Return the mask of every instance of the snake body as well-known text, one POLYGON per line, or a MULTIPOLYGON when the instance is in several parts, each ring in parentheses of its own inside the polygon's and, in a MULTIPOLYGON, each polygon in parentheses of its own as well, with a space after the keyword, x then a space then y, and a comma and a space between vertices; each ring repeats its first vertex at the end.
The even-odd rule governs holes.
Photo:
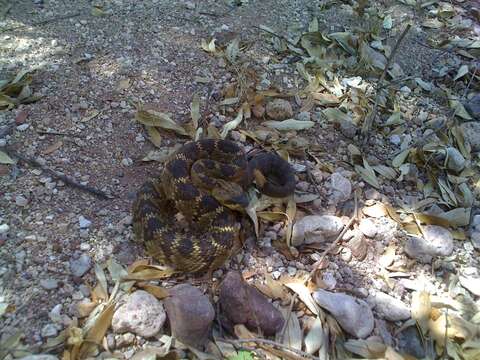
POLYGON ((150 256, 162 263, 182 272, 197 272, 216 269, 221 266, 230 255, 234 243, 238 236, 240 227, 237 221, 235 211, 247 207, 248 201, 244 189, 252 183, 258 174, 271 181, 257 182, 257 186, 262 193, 275 197, 284 197, 294 192, 295 184, 294 172, 287 161, 271 153, 262 153, 249 160, 241 147, 232 141, 224 140, 205 139, 186 143, 167 160, 160 177, 148 180, 142 186, 133 205, 133 226, 136 239, 144 245, 150 256), (185 226, 176 218, 179 212, 184 218, 185 226))

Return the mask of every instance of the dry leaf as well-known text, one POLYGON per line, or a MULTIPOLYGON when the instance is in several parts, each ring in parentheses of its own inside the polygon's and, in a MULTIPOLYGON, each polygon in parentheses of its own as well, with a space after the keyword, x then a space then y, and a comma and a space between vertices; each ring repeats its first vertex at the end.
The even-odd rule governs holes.
POLYGON ((159 127, 166 130, 170 130, 174 131, 179 134, 184 136, 188 135, 185 129, 172 120, 168 114, 160 112, 156 110, 152 109, 144 109, 139 106, 135 116, 136 120, 143 124, 143 125, 159 127))
POLYGON ((293 119, 286 119, 288 120, 278 121, 272 120, 265 121, 261 124, 263 125, 277 130, 283 131, 296 130, 301 130, 308 129, 314 126, 316 124, 312 121, 304 121, 293 119))
POLYGON ((412 319, 416 320, 418 324, 422 330, 423 334, 426 334, 428 327, 428 323, 430 318, 431 308, 430 294, 425 291, 417 291, 412 294, 411 309, 411 313, 412 319))
POLYGON ((146 291, 150 293, 160 300, 165 298, 169 296, 169 292, 168 289, 159 286, 147 284, 148 283, 141 283, 137 284, 137 286, 142 288, 146 291))
POLYGON ((56 142, 47 147, 44 151, 43 149, 43 154, 47 155, 52 153, 59 149, 59 148, 63 146, 63 142, 60 140, 56 142))
POLYGON ((307 335, 306 335, 304 340, 305 344, 305 351, 309 354, 313 354, 317 352, 324 344, 324 343, 328 338, 324 332, 323 325, 321 320, 318 316, 313 323, 313 324, 307 335))
POLYGON ((276 340, 281 342, 287 346, 294 349, 301 350, 302 346, 303 334, 298 318, 294 311, 290 312, 288 308, 279 308, 280 311, 285 319, 288 319, 281 332, 277 333, 276 340), (283 335, 283 340, 278 338, 283 335))
POLYGON ((7 165, 16 163, 9 157, 9 155, 8 154, 0 150, 0 164, 5 164, 7 165))
POLYGON ((221 138, 225 139, 230 131, 233 130, 242 122, 243 118, 243 107, 241 107, 235 119, 225 124, 220 134, 221 138))

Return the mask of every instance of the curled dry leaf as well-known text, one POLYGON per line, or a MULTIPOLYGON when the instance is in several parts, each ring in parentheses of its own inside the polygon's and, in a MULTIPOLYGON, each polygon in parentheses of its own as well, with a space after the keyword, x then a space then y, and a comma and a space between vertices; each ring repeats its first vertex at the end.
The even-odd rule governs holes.
POLYGON ((220 133, 221 139, 225 139, 230 131, 233 130, 242 122, 243 118, 243 107, 241 107, 235 119, 225 124, 221 132, 220 133))
POLYGON ((267 127, 282 131, 299 130, 309 129, 315 125, 316 124, 312 121, 304 121, 293 119, 286 119, 288 120, 278 121, 272 120, 264 121, 262 124, 267 127))
POLYGON ((360 340, 362 339, 356 340, 350 339, 344 343, 347 350, 364 358, 376 359, 380 358, 384 358, 385 353, 387 349, 386 345, 377 341, 371 340, 360 340))
POLYGON ((314 354, 323 346, 325 341, 328 341, 328 338, 325 333, 321 319, 318 316, 314 321, 312 326, 309 331, 304 340, 305 344, 305 351, 310 354, 314 354))
POLYGON ((180 135, 187 136, 188 134, 184 128, 176 123, 168 114, 158 111, 152 108, 145 108, 138 104, 136 115, 135 113, 135 119, 144 125, 158 127, 166 130, 170 130, 175 132, 180 135))
POLYGON ((421 329, 424 334, 428 331, 428 324, 432 307, 431 306, 430 294, 425 291, 417 291, 412 294, 411 309, 411 313, 412 319, 416 320, 421 329))

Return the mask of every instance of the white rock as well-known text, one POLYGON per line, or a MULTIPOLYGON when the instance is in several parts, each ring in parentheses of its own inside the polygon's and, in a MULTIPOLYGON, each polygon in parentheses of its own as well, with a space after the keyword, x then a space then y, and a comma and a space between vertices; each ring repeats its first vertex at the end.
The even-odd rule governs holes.
POLYGON ((410 257, 415 258, 425 263, 430 262, 433 256, 449 256, 453 251, 453 237, 450 231, 440 226, 434 225, 428 225, 423 228, 424 238, 413 236, 409 238, 405 245, 405 251, 410 257))
POLYGON ((28 203, 28 199, 21 195, 17 195, 15 198, 15 202, 17 206, 25 207, 28 203))
POLYGON ((54 322, 57 323, 61 323, 62 321, 61 310, 62 312, 62 304, 56 304, 52 309, 49 314, 49 318, 54 322))
POLYGON ((298 246, 304 243, 308 244, 325 241, 334 236, 337 236, 345 226, 339 217, 328 215, 310 215, 303 218, 294 224, 292 235, 292 243, 294 246, 298 246))
POLYGON ((8 233, 10 228, 8 224, 1 224, 0 227, 0 234, 6 234, 8 233))
POLYGON ((351 183, 349 180, 339 173, 333 173, 330 178, 331 200, 336 203, 348 200, 350 198, 352 189, 351 183))
POLYGON ((368 218, 365 218, 360 220, 359 227, 360 231, 366 236, 370 238, 374 238, 376 236, 377 232, 377 227, 375 223, 372 219, 368 218))
POLYGON ((409 319, 411 315, 410 310, 402 301, 382 292, 376 292, 368 297, 367 300, 384 319, 391 321, 399 321, 409 319))
POLYGON ((314 300, 323 308, 324 308, 332 314, 338 322, 341 327, 348 333, 358 338, 366 338, 372 331, 374 327, 374 319, 373 314, 368 304, 364 301, 342 293, 334 293, 321 289, 319 289, 312 294, 314 300))
POLYGON ((56 289, 58 286, 58 281, 54 279, 43 279, 41 280, 40 281, 40 286, 45 289, 48 290, 56 289))
POLYGON ((48 354, 36 354, 34 355, 29 355, 21 358, 18 360, 58 360, 58 357, 48 354))
POLYGON ((80 229, 85 229, 90 227, 92 223, 91 221, 87 219, 83 216, 82 215, 78 217, 80 229))
POLYGON ((91 258, 87 255, 86 254, 82 254, 78 259, 72 259, 70 262, 70 268, 73 275, 79 277, 83 276, 87 271, 91 268, 92 264, 91 258))
POLYGON ((138 290, 128 296, 126 303, 120 306, 114 313, 112 321, 112 327, 115 333, 120 333, 131 332, 144 337, 151 337, 157 334, 162 327, 166 319, 166 314, 163 306, 161 302, 157 300, 154 296, 147 292, 142 290, 138 290))
POLYGON ((58 333, 58 331, 55 325, 53 324, 46 324, 41 330, 41 336, 45 338, 50 337, 55 337, 58 333))
POLYGON ((25 123, 20 125, 19 125, 15 128, 19 131, 24 131, 29 128, 30 124, 25 123))

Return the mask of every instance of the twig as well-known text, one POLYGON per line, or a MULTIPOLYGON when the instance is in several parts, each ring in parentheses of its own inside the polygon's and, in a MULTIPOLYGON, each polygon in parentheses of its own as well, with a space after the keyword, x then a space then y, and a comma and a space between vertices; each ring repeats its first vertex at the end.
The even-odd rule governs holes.
POLYGON ((47 19, 35 22, 31 24, 24 24, 4 29, 0 29, 0 33, 2 33, 16 30, 28 27, 30 27, 42 25, 49 23, 72 18, 82 15, 82 13, 80 12, 75 12, 75 13, 57 16, 47 19))
POLYGON ((54 131, 37 130, 37 133, 41 135, 53 135, 60 136, 77 137, 82 137, 81 135, 77 134, 71 134, 62 132, 54 131))
POLYGON ((330 253, 329 252, 333 250, 343 237, 343 236, 353 223, 353 222, 357 220, 358 216, 358 200, 357 191, 355 191, 354 194, 354 213, 347 224, 340 233, 335 240, 328 248, 324 250, 320 257, 320 258, 317 262, 317 264, 321 264, 326 256, 330 253))
POLYGON ((376 95, 374 105, 369 117, 368 115, 365 120, 362 128, 363 142, 365 145, 369 138, 369 131, 377 114, 377 110, 380 97, 380 86, 384 79, 386 75, 388 69, 398 49, 400 44, 410 29, 412 24, 408 24, 405 28, 401 34, 392 51, 388 58, 383 71, 377 83, 376 88, 376 95))
POLYGON ((222 339, 222 341, 231 343, 235 345, 235 344, 250 343, 254 343, 270 345, 276 347, 281 348, 308 359, 319 360, 321 359, 305 352, 288 346, 271 340, 258 338, 252 338, 250 339, 237 339, 233 340, 227 339, 222 339))
POLYGON ((2 147, 2 150, 6 151, 10 155, 19 159, 25 162, 34 167, 39 168, 58 180, 62 181, 66 184, 70 186, 92 194, 102 199, 107 200, 113 198, 104 192, 100 190, 77 182, 73 179, 62 174, 50 168, 43 165, 36 160, 28 157, 23 156, 16 151, 8 147, 2 147))
POLYGON ((254 25, 253 28, 255 28, 266 32, 281 39, 286 41, 289 44, 295 47, 297 47, 297 44, 294 43, 286 37, 275 33, 275 32, 269 30, 265 28, 263 28, 259 26, 254 25))

